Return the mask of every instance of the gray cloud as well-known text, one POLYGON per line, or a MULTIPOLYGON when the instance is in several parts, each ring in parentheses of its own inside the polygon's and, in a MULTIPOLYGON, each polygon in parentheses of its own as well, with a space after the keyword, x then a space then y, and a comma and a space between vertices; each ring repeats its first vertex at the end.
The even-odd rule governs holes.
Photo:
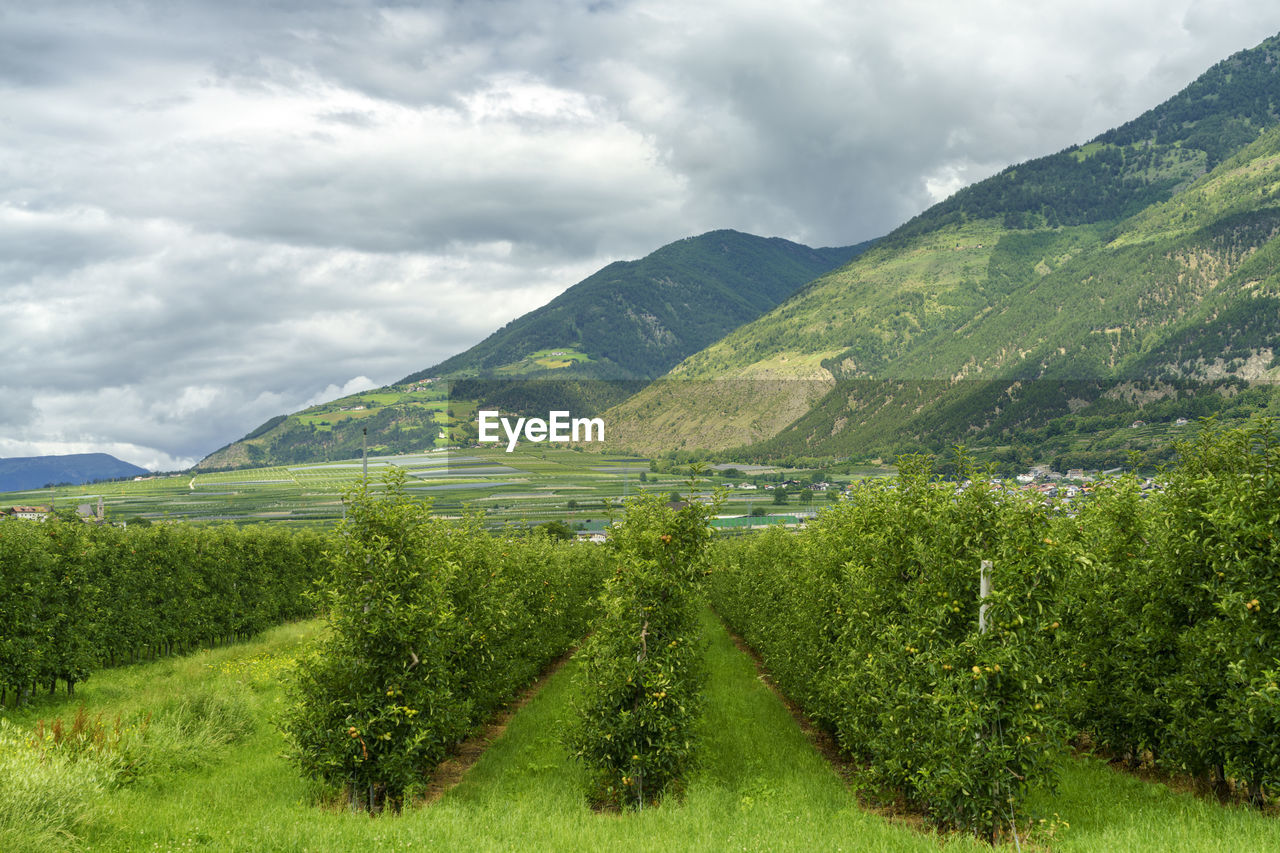
POLYGON ((278 414, 348 389, 392 381, 453 354, 612 260, 637 257, 670 240, 722 226, 831 246, 877 236, 969 181, 1100 133, 1170 96, 1215 61, 1280 30, 1280 11, 1244 2, 943 3, 723 2, 512 0, 422 5, 363 2, 192 2, 7 3, 0 16, 0 354, 9 369, 0 396, 0 455, 103 449, 144 465, 183 466, 278 414))

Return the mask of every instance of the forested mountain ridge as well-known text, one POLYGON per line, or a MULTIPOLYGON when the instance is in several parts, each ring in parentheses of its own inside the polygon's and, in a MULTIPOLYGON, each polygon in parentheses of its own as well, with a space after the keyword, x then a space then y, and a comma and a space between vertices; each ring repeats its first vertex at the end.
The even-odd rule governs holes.
POLYGON ((1216 66, 1168 102, 1081 147, 1011 167, 931 208, 886 237, 852 263, 825 276, 777 308, 678 365, 669 375, 608 413, 619 445, 655 453, 667 448, 740 449, 744 456, 888 454, 913 449, 939 451, 960 440, 1004 449, 1038 444, 1088 462, 1124 458, 1131 424, 1276 407, 1269 382, 1279 375, 1280 306, 1274 267, 1280 165, 1278 42, 1271 39, 1216 66))
POLYGON ((606 379, 644 379, 659 376, 685 357, 714 342, 728 332, 779 304, 803 285, 856 256, 867 245, 814 249, 779 238, 763 238, 730 230, 719 230, 673 242, 636 261, 616 261, 571 287, 544 306, 515 319, 473 347, 437 365, 407 376, 401 384, 429 377, 518 376, 536 378, 573 376, 606 379), (555 361, 555 352, 580 355, 555 361), (541 359, 530 357, 551 350, 541 359))
POLYGON ((1168 199, 1178 188, 1211 169, 1280 120, 1280 39, 1279 35, 1217 63, 1179 93, 1135 119, 1102 134, 1088 143, 1007 167, 998 174, 963 189, 904 224, 889 235, 889 242, 971 219, 997 219, 1008 228, 1056 227, 1118 220, 1133 214, 1150 204, 1168 199))
POLYGON ((0 458, 0 492, 36 489, 53 484, 82 484, 95 481, 147 475, 152 474, 148 470, 103 453, 74 454, 0 458))
POLYGON ((679 361, 774 306, 823 273, 845 263, 869 245, 816 249, 778 238, 764 238, 730 230, 719 230, 673 242, 636 261, 616 261, 571 287, 544 306, 515 319, 470 349, 388 386, 272 418, 241 439, 210 454, 196 466, 203 469, 351 458, 367 444, 373 453, 415 453, 441 444, 474 440, 476 402, 508 412, 545 415, 549 409, 570 409, 578 415, 593 415, 632 394, 679 361))

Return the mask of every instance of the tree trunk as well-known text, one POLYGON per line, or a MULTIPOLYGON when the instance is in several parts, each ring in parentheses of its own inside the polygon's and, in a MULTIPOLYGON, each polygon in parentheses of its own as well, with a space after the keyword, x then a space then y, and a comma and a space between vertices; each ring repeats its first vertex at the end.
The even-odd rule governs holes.
POLYGON ((1210 772, 1210 786, 1212 791, 1220 802, 1225 803, 1229 800, 1230 792, 1225 775, 1224 766, 1220 763, 1212 765, 1210 772))

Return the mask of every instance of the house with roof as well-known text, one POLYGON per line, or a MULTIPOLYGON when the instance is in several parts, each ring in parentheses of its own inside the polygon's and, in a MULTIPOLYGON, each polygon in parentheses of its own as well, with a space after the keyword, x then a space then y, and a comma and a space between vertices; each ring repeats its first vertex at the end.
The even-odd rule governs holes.
POLYGON ((12 506, 4 514, 10 517, 39 521, 43 521, 47 519, 51 512, 50 508, 35 506, 12 506))

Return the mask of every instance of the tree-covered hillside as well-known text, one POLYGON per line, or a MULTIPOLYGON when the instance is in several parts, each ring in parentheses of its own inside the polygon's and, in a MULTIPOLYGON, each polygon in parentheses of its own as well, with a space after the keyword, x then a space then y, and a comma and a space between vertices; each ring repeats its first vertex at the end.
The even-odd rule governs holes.
POLYGON ((934 230, 940 226, 976 219, 997 219, 1007 228, 1056 227, 1116 220, 1134 213, 1152 203, 1166 200, 1180 187, 1214 167, 1276 123, 1280 115, 1280 37, 1272 37, 1256 47, 1219 62, 1181 92, 1141 116, 1103 134, 1086 144, 1008 167, 999 174, 964 189, 895 230, 888 239, 893 241, 934 230))
POLYGON ((0 458, 0 491, 14 491, 39 488, 52 484, 81 484, 95 481, 147 475, 152 472, 104 453, 86 453, 49 456, 0 458))
POLYGON ((475 439, 477 406, 520 415, 544 415, 552 409, 571 410, 578 416, 592 416, 636 393, 651 379, 746 321, 756 318, 818 276, 849 260, 868 246, 814 249, 788 241, 720 230, 668 244, 640 260, 615 262, 567 290, 550 303, 513 321, 467 351, 382 389, 353 395, 269 420, 244 437, 210 454, 197 466, 206 469, 352 458, 367 446, 372 453, 410 453, 475 439))
POLYGON ((670 243, 638 261, 616 261, 565 291, 546 305, 510 322, 474 347, 439 364, 404 378, 402 384, 429 377, 562 377, 567 375, 605 379, 653 378, 740 325, 776 306, 806 283, 851 259, 866 246, 814 249, 778 238, 763 238, 730 230, 720 230, 670 243), (557 362, 554 355, 569 353, 582 356, 557 362))
POLYGON ((1021 446, 1064 461, 1115 463, 1137 448, 1157 459, 1168 437, 1143 428, 1211 414, 1227 417, 1276 406, 1274 390, 1280 371, 1280 279, 1275 273, 1280 225, 1279 41, 1271 39, 1216 66, 1176 97, 1091 143, 1007 169, 935 206, 775 309, 680 364, 662 380, 610 412, 619 446, 647 450, 710 448, 762 459, 801 455, 872 456, 969 442, 1008 456, 1021 446))

